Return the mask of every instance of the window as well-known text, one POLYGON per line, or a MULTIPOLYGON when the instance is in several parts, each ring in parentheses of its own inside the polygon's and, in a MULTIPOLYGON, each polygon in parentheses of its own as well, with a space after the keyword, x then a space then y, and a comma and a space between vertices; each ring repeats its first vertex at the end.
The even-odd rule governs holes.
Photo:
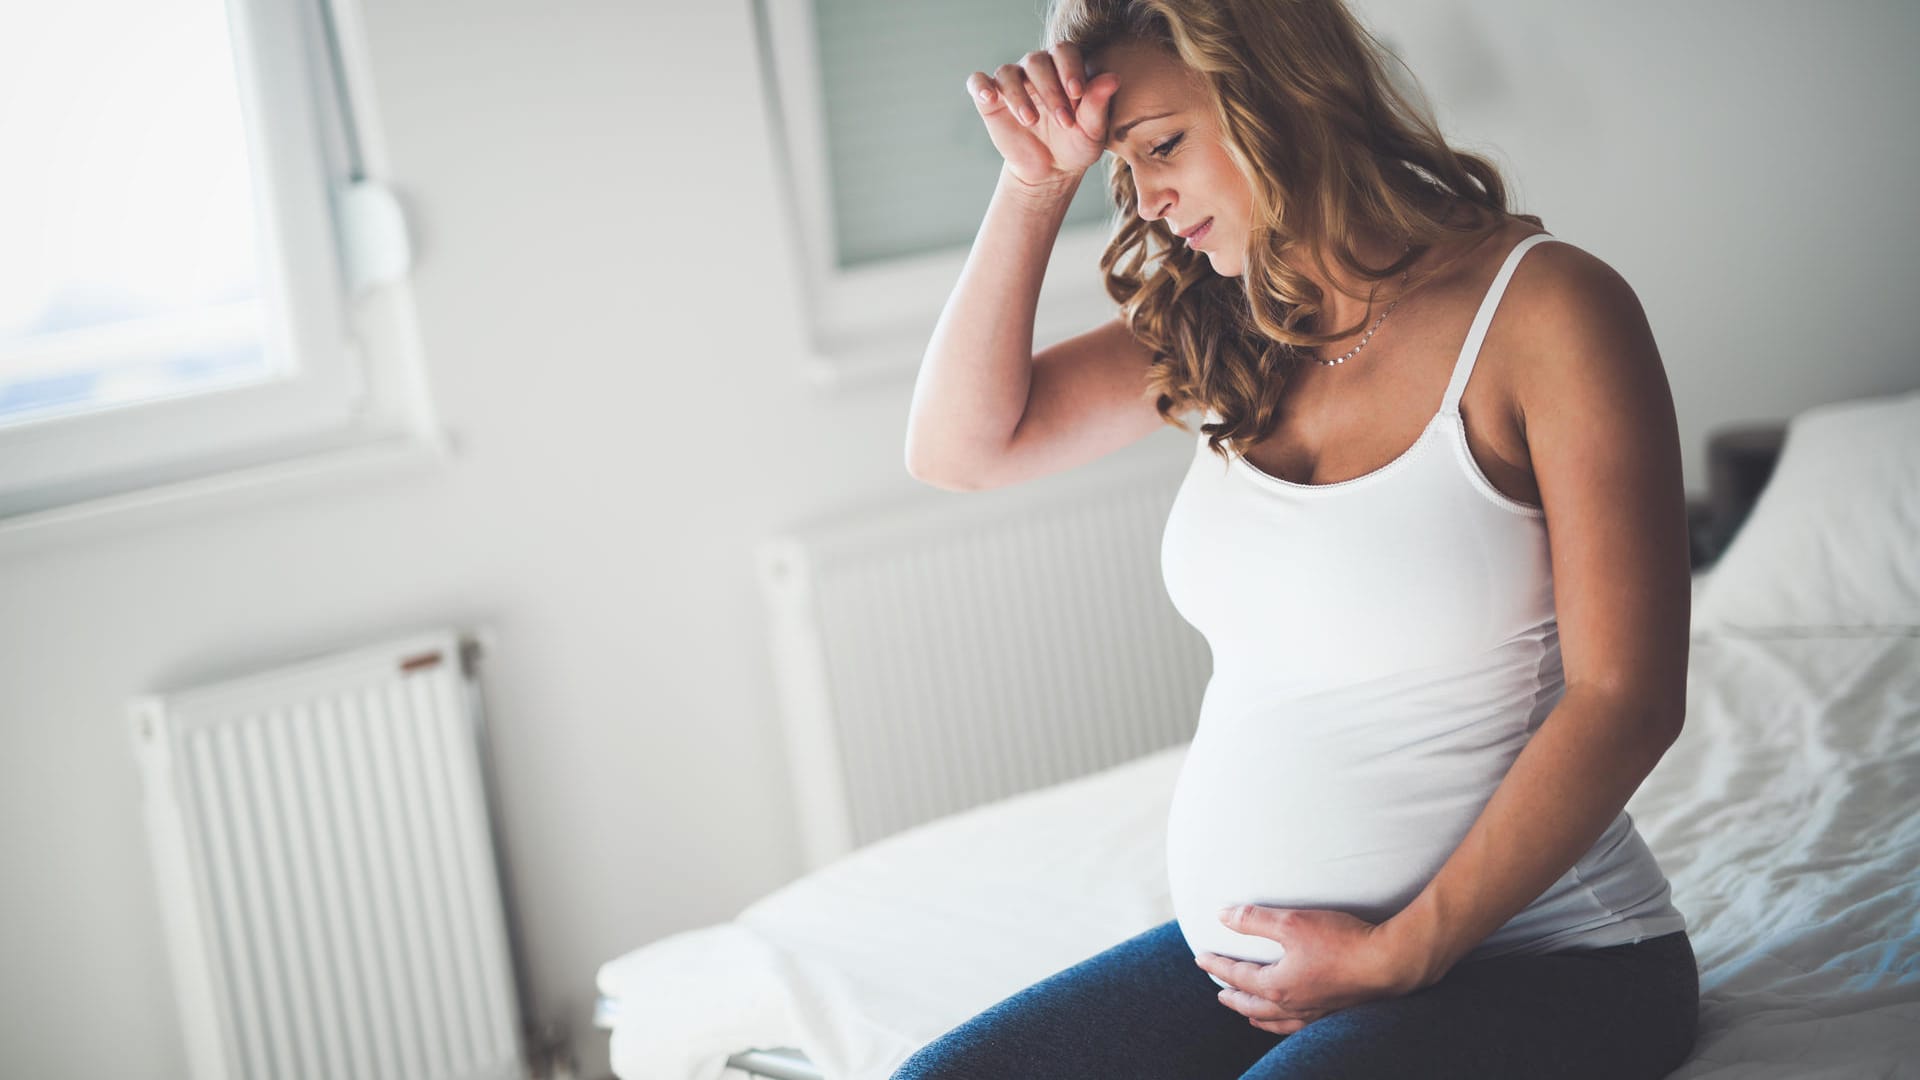
POLYGON ((364 177, 334 10, 320 0, 63 0, 0 9, 0 192, 0 395, 0 525, 14 525, 65 508, 283 462, 401 440, 415 446, 433 442, 424 401, 399 390, 418 383, 398 369, 392 288, 410 258, 398 205, 384 188, 364 177))
MULTIPOLYGON (((1041 3, 1021 0, 756 0, 755 11, 781 185, 785 188, 803 306, 810 321, 810 376, 827 384, 878 374, 912 374, 961 270, 995 185, 1001 162, 963 85, 970 71, 991 71, 1041 45, 1041 3)), ((1082 181, 1056 243, 1036 315, 1036 348, 1112 317, 1114 305, 1102 289, 1098 264, 1112 221, 1105 166, 1096 166, 1082 181)))

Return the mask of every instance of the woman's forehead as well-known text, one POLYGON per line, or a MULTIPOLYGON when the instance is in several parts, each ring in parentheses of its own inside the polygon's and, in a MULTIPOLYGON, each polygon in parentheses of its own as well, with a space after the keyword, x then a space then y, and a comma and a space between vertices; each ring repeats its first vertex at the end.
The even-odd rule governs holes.
POLYGON ((1118 42, 1082 58, 1090 78, 1107 71, 1118 72, 1124 82, 1129 79, 1144 81, 1149 79, 1157 81, 1177 73, 1180 66, 1177 56, 1170 55, 1163 49, 1142 42, 1118 42))
POLYGON ((1141 113, 1179 110, 1190 106, 1198 89, 1188 69, 1174 56, 1152 46, 1131 43, 1111 47, 1102 53, 1084 60, 1088 80, 1107 72, 1116 73, 1122 82, 1109 102, 1117 117, 1123 108, 1141 113))

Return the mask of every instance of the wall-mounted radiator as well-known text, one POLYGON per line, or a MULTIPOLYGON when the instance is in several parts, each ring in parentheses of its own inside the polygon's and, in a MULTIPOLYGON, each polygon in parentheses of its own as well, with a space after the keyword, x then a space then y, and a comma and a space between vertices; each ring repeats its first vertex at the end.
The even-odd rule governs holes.
POLYGON ((145 784, 147 814, 193 1076, 203 1080, 274 1078, 469 1080, 524 1077, 520 1008, 485 790, 474 644, 450 630, 415 635, 246 677, 134 699, 130 713, 145 784))
POLYGON ((1111 460, 1038 482, 968 494, 923 492, 906 503, 790 530, 759 545, 758 561, 808 869, 911 825, 1105 768, 1192 737, 1212 661, 1207 643, 1170 605, 1160 573, 1160 540, 1183 468, 1111 460))

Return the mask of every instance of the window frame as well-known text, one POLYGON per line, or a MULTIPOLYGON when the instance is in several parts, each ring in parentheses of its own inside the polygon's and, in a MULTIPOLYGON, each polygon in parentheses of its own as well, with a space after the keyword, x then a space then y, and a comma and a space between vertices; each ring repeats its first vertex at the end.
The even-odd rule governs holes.
MULTIPOLYGON (((816 385, 831 387, 914 373, 970 250, 969 244, 844 268, 834 264, 834 216, 813 0, 753 0, 753 19, 766 108, 788 230, 791 268, 806 325, 805 376, 816 385)), ((1110 223, 1064 224, 1051 251, 1035 315, 1035 349, 1113 317, 1114 302, 1105 292, 1097 263, 1110 238, 1110 223)), ((1101 167, 1083 176, 1082 184, 1105 182, 1101 167)))
MULTIPOLYGON (((333 62, 336 19, 359 29, 357 0, 230 0, 225 4, 253 185, 265 339, 295 368, 255 383, 23 421, 0 429, 0 532, 14 532, 58 520, 208 490, 245 487, 245 478, 311 474, 318 458, 365 461, 371 446, 445 453, 448 444, 433 418, 408 344, 412 308, 404 280, 366 281, 355 248, 369 241, 366 194, 391 194, 359 177, 354 133, 367 127, 356 114, 369 95, 349 93, 353 65, 333 62)), ((395 245, 405 251, 404 224, 392 215, 372 225, 372 240, 390 271, 395 245)))

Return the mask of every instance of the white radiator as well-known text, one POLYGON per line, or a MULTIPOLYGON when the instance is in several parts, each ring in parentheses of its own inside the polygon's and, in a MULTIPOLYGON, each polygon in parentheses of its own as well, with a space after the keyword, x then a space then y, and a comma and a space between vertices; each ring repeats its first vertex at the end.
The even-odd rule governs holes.
POLYGON ((135 699, 130 712, 144 777, 147 815, 192 1069, 198 1080, 511 1078, 525 1075, 515 976, 483 782, 478 691, 472 667, 475 644, 439 630, 249 676, 135 699))
POLYGON ((1036 482, 966 495, 931 491, 899 505, 791 530, 761 543, 757 553, 807 867, 817 867, 846 852, 921 822, 1104 768, 1191 738, 1212 662, 1205 640, 1180 617, 1166 596, 1160 570, 1160 540, 1187 458, 1177 467, 1110 460, 1036 482))

